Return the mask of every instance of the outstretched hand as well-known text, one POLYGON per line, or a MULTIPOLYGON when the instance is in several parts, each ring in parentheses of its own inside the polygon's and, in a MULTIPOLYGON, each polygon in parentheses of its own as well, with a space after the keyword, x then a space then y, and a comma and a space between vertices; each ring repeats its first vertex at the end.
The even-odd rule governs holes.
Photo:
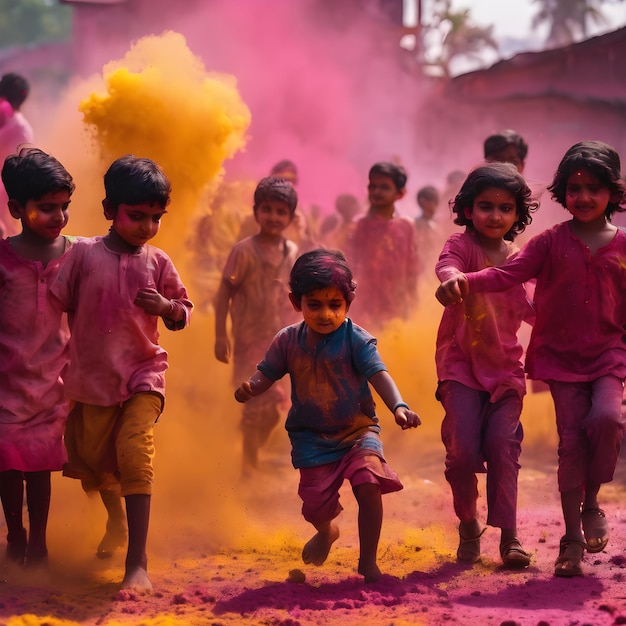
POLYGON ((396 423, 404 430, 411 428, 416 428, 421 424, 421 420, 418 414, 402 406, 397 408, 394 415, 396 423))
POLYGON ((435 294, 438 301, 445 306, 462 302, 464 297, 469 293, 469 285, 468 280, 465 274, 458 274, 458 275, 441 283, 435 294))

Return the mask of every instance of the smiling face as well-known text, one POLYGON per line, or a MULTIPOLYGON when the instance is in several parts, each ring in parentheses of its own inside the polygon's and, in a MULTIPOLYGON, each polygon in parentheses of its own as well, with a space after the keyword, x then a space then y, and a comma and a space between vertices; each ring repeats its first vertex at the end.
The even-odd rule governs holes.
POLYGON ((25 206, 21 206, 16 200, 9 200, 9 208, 13 216, 21 219, 23 228, 44 239, 56 239, 68 222, 68 210, 70 202, 70 193, 66 189, 47 193, 38 199, 29 199, 25 206))
POLYGON ((612 197, 610 189, 605 185, 601 183, 600 179, 588 170, 582 169, 571 174, 567 180, 565 192, 565 202, 567 210, 571 213, 575 221, 589 223, 599 220, 605 221, 605 213, 608 204, 612 197))
POLYGON ((321 337, 332 333, 340 327, 346 318, 349 307, 343 294, 339 288, 332 286, 315 290, 302 296, 299 303, 294 295, 290 293, 290 298, 296 310, 301 311, 305 322, 314 335, 321 337))
POLYGON ((105 201, 104 205, 106 218, 113 220, 112 227, 119 237, 131 246, 138 247, 145 244, 159 232, 161 218, 167 212, 157 203, 147 203, 132 205, 122 203, 115 209, 105 201))
POLYGON ((255 219, 259 225, 260 232, 263 236, 272 237, 279 237, 291 222, 294 216, 285 202, 274 200, 264 200, 254 210, 255 219))
POLYGON ((488 187, 475 196, 472 208, 465 211, 466 217, 471 220, 475 230, 481 238, 491 240, 498 240, 503 238, 512 228, 517 218, 516 198, 509 190, 495 187, 488 187))

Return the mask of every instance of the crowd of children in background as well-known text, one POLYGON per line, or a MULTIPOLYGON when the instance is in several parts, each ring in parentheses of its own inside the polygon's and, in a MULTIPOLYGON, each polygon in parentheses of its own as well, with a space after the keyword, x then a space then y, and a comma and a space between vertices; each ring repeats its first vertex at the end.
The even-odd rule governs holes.
MULTIPOLYGON (((532 557, 522 546, 517 529, 517 486, 523 430, 520 421, 527 376, 547 383, 554 401, 559 442, 558 478, 565 528, 553 574, 567 577, 581 575, 583 555, 605 549, 610 527, 598 500, 601 485, 613 479, 624 428, 621 407, 626 366, 624 323, 626 316, 626 233, 610 223, 626 190, 614 148, 591 140, 572 145, 559 165, 549 191, 572 218, 535 236, 520 250, 513 241, 530 224, 538 203, 522 175, 529 146, 516 132, 507 129, 484 140, 484 161, 466 174, 451 173, 443 193, 431 185, 420 186, 415 199, 420 213, 415 219, 399 214, 397 204, 406 193, 407 172, 397 163, 379 161, 368 170, 367 207, 349 192, 336 197, 335 212, 322 220, 318 210, 300 207, 297 194, 298 170, 290 160, 279 161, 255 187, 250 211, 225 258, 214 296, 216 360, 232 365, 235 399, 242 403, 242 478, 254 480, 260 450, 280 420, 282 406, 291 395, 286 421, 293 466, 299 470, 302 513, 317 531, 302 551, 303 562, 321 566, 338 537, 339 489, 348 479, 358 504, 359 572, 368 583, 381 578, 376 556, 382 521, 381 494, 402 489, 402 482, 385 461, 371 385, 403 430, 418 427, 421 418, 410 410, 381 359, 370 329, 378 332, 393 319, 409 321, 417 305, 418 276, 434 274, 440 283, 436 296, 444 307, 436 342, 437 396, 445 412, 440 434, 446 450, 445 471, 459 523, 458 561, 478 562, 484 528, 477 515, 477 473, 486 473, 487 524, 501 529, 500 556, 506 567, 527 567, 532 557), (522 320, 534 325, 526 359, 518 335, 522 320), (441 200, 450 204, 454 225, 436 219, 441 200), (536 280, 532 301, 522 285, 536 280), (277 383, 288 374, 290 385, 277 383)), ((32 147, 3 158, 2 176, 10 216, 21 224, 20 232, 0 241, 0 496, 8 530, 6 559, 27 568, 47 564, 46 530, 53 470, 81 480, 84 490, 99 493, 109 518, 96 556, 109 558, 117 548, 127 546, 123 587, 151 591, 146 548, 153 480, 154 428, 164 407, 167 355, 158 342, 158 318, 172 332, 188 326, 193 306, 169 256, 148 243, 157 233, 170 201, 170 184, 164 172, 150 159, 127 155, 115 160, 104 174, 104 217, 112 223, 108 235, 86 238, 63 236, 75 182, 56 158, 32 147), (29 517, 28 532, 21 515, 25 490, 29 517)), ((0 80, 0 133, 18 114, 29 87, 13 75, 0 80)), ((209 238, 214 230, 210 221, 202 220, 209 238)))

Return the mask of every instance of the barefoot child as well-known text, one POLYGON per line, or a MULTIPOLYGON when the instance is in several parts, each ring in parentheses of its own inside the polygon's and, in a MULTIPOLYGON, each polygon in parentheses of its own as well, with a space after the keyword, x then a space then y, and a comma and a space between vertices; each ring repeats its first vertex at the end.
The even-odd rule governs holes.
POLYGON ((80 478, 85 491, 100 491, 109 516, 106 535, 99 549, 112 549, 124 540, 125 532, 120 494, 124 497, 128 530, 128 545, 123 586, 149 592, 153 588, 148 577, 146 547, 153 478, 154 425, 163 410, 167 353, 158 343, 158 317, 170 331, 187 327, 193 306, 171 260, 162 250, 147 244, 157 233, 170 198, 170 181, 153 161, 128 155, 114 161, 104 176, 106 196, 103 203, 105 217, 113 222, 108 234, 80 241, 75 244, 52 289, 70 315, 70 365, 65 379, 67 396, 76 403, 69 416, 65 438, 69 461, 64 473, 71 477, 80 478))
MULTIPOLYGON (((439 383, 437 395, 445 410, 441 431, 447 454, 445 475, 451 487, 455 511, 460 521, 457 560, 473 563, 480 559, 480 538, 484 531, 477 518, 477 472, 486 473, 488 515, 487 524, 501 529, 500 554, 505 567, 527 567, 531 556, 523 550, 517 535, 517 497, 519 462, 523 433, 520 417, 523 397, 526 391, 523 367, 520 360, 523 350, 516 336, 523 320, 532 320, 534 313, 523 286, 516 285, 501 294, 470 294, 461 304, 444 309, 437 339, 436 362, 439 383)), ((530 200, 531 191, 512 164, 491 163, 476 168, 469 173, 453 203, 454 223, 466 227, 465 232, 452 235, 445 244, 435 268, 437 276, 442 283, 463 273, 501 264, 515 257, 520 250, 511 242, 531 221, 530 212, 538 206, 530 200)))
POLYGON ((345 478, 349 480, 359 507, 358 517, 360 548, 358 570, 367 582, 374 582, 382 576, 377 564, 377 550, 382 522, 382 493, 400 490, 402 486, 397 476, 385 463, 380 436, 380 426, 368 381, 373 386, 403 429, 417 427, 421 422, 417 414, 409 410, 378 354, 375 338, 346 317, 355 293, 355 284, 343 252, 317 249, 300 256, 291 271, 289 297, 295 310, 302 313, 304 321, 282 329, 275 337, 257 371, 235 391, 235 398, 241 403, 264 392, 285 375, 290 374, 292 389, 292 404, 286 423, 292 447, 292 463, 300 472, 299 495, 303 501, 302 514, 318 532, 304 547, 302 557, 305 563, 320 566, 326 560, 332 544, 339 537, 339 530, 333 520, 340 513, 339 490, 345 478))
POLYGON ((620 158, 612 146, 596 141, 584 141, 574 145, 565 153, 549 188, 553 198, 570 212, 572 219, 557 225, 532 238, 516 258, 502 267, 485 269, 478 273, 453 277, 441 286, 442 300, 457 301, 473 291, 502 291, 536 277, 535 301, 536 319, 526 356, 526 368, 529 378, 548 382, 554 403, 559 441, 558 481, 565 527, 553 573, 557 576, 568 577, 581 575, 584 551, 594 553, 602 551, 608 543, 608 523, 597 499, 601 484, 612 481, 618 458, 624 427, 621 406, 626 366, 625 316, 626 306, 626 233, 611 224, 610 219, 623 197, 624 185, 620 175, 620 158))
POLYGON ((11 215, 21 222, 22 233, 0 241, 0 494, 8 531, 6 555, 10 562, 30 567, 47 563, 46 531, 51 493, 51 471, 60 471, 66 460, 63 435, 68 408, 64 395, 61 377, 69 358, 67 344, 69 336, 62 309, 49 295, 48 286, 54 279, 70 245, 70 240, 60 234, 68 221, 68 209, 74 188, 72 177, 55 158, 37 149, 23 149, 19 154, 6 157, 2 171, 2 179, 9 198, 8 207, 11 215), (22 516, 25 483, 29 516, 28 539, 22 516))

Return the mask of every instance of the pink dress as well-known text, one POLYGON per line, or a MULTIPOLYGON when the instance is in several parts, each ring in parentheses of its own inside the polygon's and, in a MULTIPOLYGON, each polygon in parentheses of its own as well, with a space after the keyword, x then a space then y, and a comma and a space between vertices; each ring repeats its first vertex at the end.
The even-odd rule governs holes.
POLYGON ((54 280, 67 253, 43 266, 41 262, 18 257, 8 240, 0 240, 0 471, 15 470, 30 472, 60 470, 67 459, 63 441, 63 435, 68 409, 64 396, 62 377, 69 359, 68 344, 69 334, 62 309, 56 301, 50 297, 48 286, 54 280))

